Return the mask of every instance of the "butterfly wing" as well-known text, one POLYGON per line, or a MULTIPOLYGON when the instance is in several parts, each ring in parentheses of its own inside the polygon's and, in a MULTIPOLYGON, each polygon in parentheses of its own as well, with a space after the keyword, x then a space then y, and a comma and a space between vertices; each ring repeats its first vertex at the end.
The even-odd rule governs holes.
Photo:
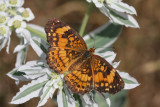
POLYGON ((54 18, 50 19, 49 20, 45 27, 45 31, 47 35, 47 40, 50 46, 47 53, 47 57, 46 59, 48 64, 50 68, 59 73, 64 73, 67 69, 68 71, 69 66, 71 66, 74 61, 78 60, 78 57, 81 56, 84 51, 87 50, 87 46, 83 39, 80 35, 77 34, 77 32, 66 24, 59 20, 54 18))
POLYGON ((84 53, 87 49, 87 45, 86 44, 81 36, 77 34, 77 32, 66 24, 57 19, 53 18, 51 19, 50 19, 46 25, 45 30, 47 34, 47 40, 50 46, 47 53, 47 62, 50 68, 59 73, 63 73, 68 70, 73 72, 68 73, 64 78, 67 85, 74 93, 79 93, 84 94, 88 92, 93 89, 94 89, 100 92, 109 92, 110 94, 114 94, 124 88, 124 82, 114 68, 105 60, 102 57, 95 55, 86 60, 82 57, 84 53))
POLYGON ((93 84, 92 86, 93 81, 92 74, 91 63, 90 65, 91 60, 90 59, 84 62, 82 62, 82 65, 76 70, 74 70, 70 73, 64 77, 65 81, 65 82, 69 88, 70 88, 73 93, 77 93, 84 94, 88 92, 93 89, 93 84))
POLYGON ((118 92, 124 88, 124 83, 122 79, 117 72, 106 60, 101 57, 97 55, 93 55, 92 58, 91 64, 93 73, 92 76, 93 74, 93 88, 98 91, 101 92, 107 92, 111 94, 114 94, 118 92))

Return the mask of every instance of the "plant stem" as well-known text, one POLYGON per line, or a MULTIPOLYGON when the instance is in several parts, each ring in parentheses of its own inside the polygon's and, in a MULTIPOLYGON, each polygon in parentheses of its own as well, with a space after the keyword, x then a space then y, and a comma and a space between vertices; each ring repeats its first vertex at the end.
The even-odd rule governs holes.
POLYGON ((46 34, 40 31, 29 26, 27 26, 27 29, 31 32, 35 34, 37 36, 45 41, 46 41, 46 34))
POLYGON ((84 36, 84 32, 89 18, 93 5, 92 1, 89 5, 87 12, 86 12, 81 25, 79 33, 81 36, 84 36))

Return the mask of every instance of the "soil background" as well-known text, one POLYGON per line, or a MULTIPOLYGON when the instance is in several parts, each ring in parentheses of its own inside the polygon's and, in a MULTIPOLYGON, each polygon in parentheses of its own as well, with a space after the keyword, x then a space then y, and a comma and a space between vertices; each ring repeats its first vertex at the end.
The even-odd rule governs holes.
MULTIPOLYGON (((132 76, 136 78, 141 85, 138 87, 129 91, 127 95, 128 97, 128 101, 125 107, 160 107, 160 0, 124 0, 127 4, 134 6, 137 11, 137 16, 134 16, 140 25, 140 29, 128 28, 124 27, 119 39, 118 39, 114 45, 114 50, 117 54, 116 61, 122 60, 119 68, 121 70, 127 72, 132 76)), ((88 4, 85 0, 25 0, 24 7, 29 7, 33 12, 35 16, 34 20, 30 22, 44 27, 48 19, 49 18, 54 17, 59 18, 74 28, 78 31, 85 12, 87 10, 88 4)), ((14 51, 15 46, 19 44, 19 40, 13 32, 10 50, 10 54, 6 53, 4 48, 0 53, 0 73, 1 71, 0 80, 0 107, 36 107, 38 103, 39 98, 32 99, 24 104, 17 105, 13 105, 9 104, 13 96, 18 92, 20 87, 26 83, 22 83, 17 87, 15 84, 14 80, 10 79, 6 74, 8 72, 13 69, 16 59, 16 54, 13 54, 13 49, 14 51)), ((107 17, 100 13, 100 11, 95 7, 92 11, 86 30, 86 33, 104 24, 108 19, 107 17)), ((27 61, 39 59, 35 52, 30 47, 28 52, 27 61)), ((57 103, 49 99, 49 100, 44 107, 57 107, 57 103)))

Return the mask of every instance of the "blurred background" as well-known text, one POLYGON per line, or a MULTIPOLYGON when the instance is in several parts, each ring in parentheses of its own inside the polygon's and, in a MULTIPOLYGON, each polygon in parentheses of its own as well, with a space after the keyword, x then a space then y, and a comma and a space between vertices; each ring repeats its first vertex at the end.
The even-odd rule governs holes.
MULTIPOLYGON (((134 6, 137 11, 138 16, 134 16, 140 25, 140 29, 128 28, 124 27, 122 32, 119 38, 114 45, 114 50, 117 54, 116 61, 122 60, 121 61, 119 68, 122 71, 128 72, 131 76, 135 77, 141 85, 138 87, 127 92, 127 101, 124 107, 160 107, 160 47, 160 0, 122 0, 130 5, 134 6)), ((74 28, 78 31, 85 12, 87 10, 88 4, 85 0, 25 0, 24 7, 29 7, 34 12, 35 18, 31 23, 39 25, 44 27, 48 19, 49 18, 54 17, 59 18, 74 28)), ((18 87, 15 84, 14 80, 10 79, 6 74, 8 72, 13 69, 16 59, 16 54, 12 54, 15 46, 19 44, 19 40, 13 33, 12 38, 9 56, 4 49, 0 52, 0 73, 1 71, 0 80, 0 107, 26 107, 30 106, 34 107, 38 105, 39 98, 35 98, 24 104, 18 105, 10 105, 9 103, 14 95, 19 91, 19 87, 20 87, 25 83, 21 83, 18 87)), ((96 7, 92 11, 90 19, 86 29, 86 33, 104 24, 109 19, 102 14, 96 7)), ((27 60, 39 59, 35 52, 30 48, 28 53, 27 60)), ((44 107, 57 107, 57 103, 50 99, 44 107)))

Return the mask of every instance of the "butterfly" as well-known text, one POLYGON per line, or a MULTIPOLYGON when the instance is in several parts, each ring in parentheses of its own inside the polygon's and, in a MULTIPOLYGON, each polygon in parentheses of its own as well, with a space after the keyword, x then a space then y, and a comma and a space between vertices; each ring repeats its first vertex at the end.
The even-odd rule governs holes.
POLYGON ((68 25, 58 19, 54 18, 50 18, 52 19, 49 19, 45 27, 45 31, 47 35, 47 40, 50 46, 49 46, 46 59, 47 63, 51 69, 60 74, 66 74, 64 78, 65 82, 65 83, 70 89, 73 93, 85 94, 93 90, 106 93, 107 92, 111 94, 114 94, 118 92, 124 88, 124 82, 117 72, 105 59, 100 56, 94 54, 95 48, 92 48, 88 49, 86 44, 82 37, 73 29, 68 25))

